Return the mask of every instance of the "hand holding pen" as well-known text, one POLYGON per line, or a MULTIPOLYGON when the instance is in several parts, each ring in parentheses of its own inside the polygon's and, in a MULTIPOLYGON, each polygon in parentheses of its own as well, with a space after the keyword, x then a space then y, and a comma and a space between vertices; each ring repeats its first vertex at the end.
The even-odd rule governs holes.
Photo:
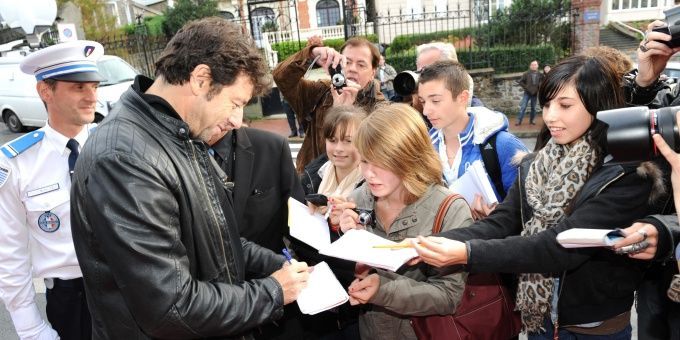
POLYGON ((292 258, 288 250, 284 248, 283 252, 286 259, 281 269, 278 270, 271 275, 279 284, 282 287, 284 304, 290 303, 296 300, 301 290, 306 287, 309 276, 309 268, 305 262, 298 262, 292 258))

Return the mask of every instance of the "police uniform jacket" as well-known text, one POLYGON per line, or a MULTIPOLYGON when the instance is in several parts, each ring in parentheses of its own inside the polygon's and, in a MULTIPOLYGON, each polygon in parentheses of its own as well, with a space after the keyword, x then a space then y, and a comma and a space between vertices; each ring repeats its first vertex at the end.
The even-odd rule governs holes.
MULTIPOLYGON (((39 313, 35 300, 35 293, 31 277, 70 279, 78 278, 82 276, 72 243, 69 195, 71 180, 69 175, 68 158, 71 152, 66 146, 69 138, 47 126, 27 134, 3 146, 0 158, 0 230, 0 295, 11 316, 19 336, 26 339, 35 336, 49 328, 39 313)), ((75 138, 82 147, 90 132, 86 125, 75 138)))
POLYGON ((98 128, 79 159, 72 189, 73 234, 75 247, 84 275, 95 339, 202 338, 250 338, 248 331, 258 325, 280 317, 283 305, 283 289, 274 278, 267 276, 282 266, 284 257, 239 238, 229 198, 221 180, 217 180, 217 168, 204 142, 191 139, 188 127, 163 99, 142 94, 151 84, 151 79, 139 75, 131 89, 124 93, 113 111, 98 128), (245 271, 258 274, 261 279, 244 281, 245 271), (150 97, 157 98, 151 105, 150 97))

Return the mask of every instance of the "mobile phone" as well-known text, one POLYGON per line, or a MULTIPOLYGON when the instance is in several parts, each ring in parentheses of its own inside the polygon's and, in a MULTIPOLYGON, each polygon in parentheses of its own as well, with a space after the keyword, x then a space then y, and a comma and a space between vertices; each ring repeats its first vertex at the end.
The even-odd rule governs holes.
POLYGON ((317 206, 326 206, 328 202, 328 200, 326 196, 322 194, 309 194, 305 196, 305 200, 317 206))

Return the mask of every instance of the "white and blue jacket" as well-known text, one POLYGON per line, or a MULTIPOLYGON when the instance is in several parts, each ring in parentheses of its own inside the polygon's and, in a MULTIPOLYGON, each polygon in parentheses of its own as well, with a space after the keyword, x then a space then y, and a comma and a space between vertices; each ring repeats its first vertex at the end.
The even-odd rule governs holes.
MULTIPOLYGON (((440 158, 443 168, 444 178, 449 186, 463 174, 474 161, 479 160, 483 162, 480 147, 492 136, 496 135, 496 149, 502 176, 503 187, 507 193, 517 174, 517 167, 513 164, 512 159, 517 152, 527 152, 526 148, 519 138, 508 132, 508 121, 505 115, 499 112, 493 111, 485 107, 468 107, 469 123, 459 135, 461 149, 457 153, 453 167, 449 166, 446 155, 446 149, 443 132, 439 129, 431 128, 429 132, 432 143, 440 158)), ((502 198, 494 187, 498 202, 502 201, 502 198)), ((489 178, 490 183, 493 183, 493 179, 489 178)))

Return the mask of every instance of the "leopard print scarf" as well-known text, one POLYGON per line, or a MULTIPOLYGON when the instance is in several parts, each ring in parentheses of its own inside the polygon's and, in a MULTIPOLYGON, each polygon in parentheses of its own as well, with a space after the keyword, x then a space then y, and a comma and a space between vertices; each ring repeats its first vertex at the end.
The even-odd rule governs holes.
POLYGON ((674 275, 673 280, 672 278, 671 284, 667 292, 669 299, 677 303, 680 303, 680 275, 674 275))
MULTIPOLYGON (((556 143, 551 139, 543 149, 539 151, 529 169, 525 184, 526 199, 533 211, 532 217, 525 223, 521 236, 528 236, 534 235, 555 225, 564 217, 566 208, 588 179, 597 161, 596 152, 587 141, 589 135, 585 135, 570 145, 561 145, 556 143)), ((534 333, 544 331, 543 322, 550 312, 554 279, 550 274, 529 273, 519 275, 519 284, 516 302, 522 316, 523 331, 534 333)))

